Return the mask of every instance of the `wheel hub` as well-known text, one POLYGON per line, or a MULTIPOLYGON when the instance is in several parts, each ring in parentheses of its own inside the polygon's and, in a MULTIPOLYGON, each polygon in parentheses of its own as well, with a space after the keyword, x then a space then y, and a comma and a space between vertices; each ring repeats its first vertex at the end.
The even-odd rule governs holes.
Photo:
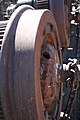
POLYGON ((44 39, 42 45, 41 52, 40 67, 40 73, 41 85, 42 97, 45 110, 46 111, 47 111, 50 116, 55 116, 57 111, 57 103, 59 98, 60 84, 61 80, 60 82, 60 76, 58 72, 57 66, 59 63, 58 64, 59 60, 59 59, 57 55, 58 55, 55 48, 52 44, 47 41, 49 40, 44 39))

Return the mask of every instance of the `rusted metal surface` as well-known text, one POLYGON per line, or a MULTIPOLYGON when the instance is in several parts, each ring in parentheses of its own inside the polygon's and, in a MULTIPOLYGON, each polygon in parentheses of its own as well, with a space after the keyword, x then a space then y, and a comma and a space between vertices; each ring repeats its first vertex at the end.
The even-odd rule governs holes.
POLYGON ((58 106, 57 103, 58 99, 59 101, 60 88, 61 80, 60 75, 58 71, 58 65, 60 64, 59 57, 59 56, 56 50, 55 51, 55 47, 54 47, 50 44, 45 41, 47 40, 44 40, 43 43, 41 53, 41 68, 40 66, 41 72, 40 71, 41 86, 42 96, 45 109, 45 111, 47 111, 49 115, 51 115, 55 116, 57 111, 58 110, 56 110, 58 106))
POLYGON ((57 25, 60 38, 61 45, 62 47, 66 47, 69 46, 69 41, 70 43, 69 38, 70 26, 68 25, 70 25, 69 21, 70 23, 69 19, 69 15, 70 9, 68 6, 70 6, 70 2, 69 1, 65 2, 65 0, 53 0, 55 1, 49 0, 43 0, 45 1, 41 0, 36 0, 34 3, 35 10, 36 9, 47 9, 51 10, 51 11, 53 14, 55 18, 57 25))
POLYGON ((53 13, 57 24, 60 38, 62 48, 63 47, 65 47, 69 46, 69 41, 70 43, 69 38, 69 28, 70 30, 69 26, 70 28, 69 23, 69 18, 68 13, 69 15, 68 6, 65 4, 64 0, 54 0, 53 3, 53 13))
MULTIPOLYGON (((1 47, 2 51, 1 56, 1 64, 0 62, 1 69, 0 73, 1 79, 1 89, 0 94, 1 92, 0 107, 0 115, 2 115, 3 113, 1 103, 3 106, 4 114, 5 114, 6 120, 26 120, 24 119, 33 120, 50 120, 54 119, 56 120, 60 120, 60 116, 62 104, 63 82, 62 80, 61 82, 61 75, 59 69, 59 65, 63 64, 62 63, 60 44, 57 27, 53 16, 49 10, 34 10, 32 7, 28 6, 22 6, 15 11, 11 17, 9 21, 4 35, 4 28, 6 27, 6 23, 0 23, 1 27, 0 28, 0 38, 4 41, 2 47, 2 40, 1 43, 1 47), (2 104, 1 102, 2 99, 2 104)), ((58 3, 58 0, 54 1, 54 5, 53 5, 51 0, 50 1, 46 0, 44 1, 40 0, 36 0, 36 8, 48 8, 53 11, 51 12, 54 14, 53 6, 58 4, 58 6, 55 6, 55 10, 61 10, 60 13, 60 18, 61 18, 60 22, 61 27, 60 29, 61 33, 59 32, 61 34, 64 36, 64 42, 62 38, 62 47, 67 47, 69 41, 65 41, 68 39, 69 25, 68 11, 67 0, 65 1, 61 1, 61 4, 58 3), (66 32, 64 33, 66 34, 62 34, 62 30, 63 28, 63 33, 66 32)), ((67 83, 67 79, 65 82, 69 91, 68 97, 66 101, 64 114, 62 119, 61 120, 69 118, 71 113, 77 89, 77 82, 74 75, 67 83)), ((59 17, 57 13, 58 23, 59 21, 59 17)), ((60 26, 57 23, 58 27, 60 26)), ((79 51, 78 49, 78 53, 79 55, 79 51)))

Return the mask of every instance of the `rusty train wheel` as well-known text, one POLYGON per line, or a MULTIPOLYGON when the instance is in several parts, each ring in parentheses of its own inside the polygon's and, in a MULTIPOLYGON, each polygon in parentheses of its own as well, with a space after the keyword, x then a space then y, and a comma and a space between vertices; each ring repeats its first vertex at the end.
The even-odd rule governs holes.
MULTIPOLYGON (((68 47, 69 45, 69 41, 70 43, 69 38, 70 25, 69 20, 69 12, 68 7, 65 1, 66 0, 54 0, 53 2, 53 6, 54 10, 53 8, 53 13, 55 17, 56 22, 58 27, 59 34, 61 41, 60 39, 61 43, 61 46, 64 47, 68 47)), ((52 11, 52 8, 51 9, 52 11)))
MULTIPOLYGON (((15 106, 15 99, 14 95, 13 82, 13 76, 10 75, 13 74, 13 57, 14 51, 13 51, 15 39, 15 34, 18 22, 20 18, 20 17, 24 11, 30 9, 34 9, 30 6, 24 5, 20 7, 12 14, 12 15, 7 25, 3 38, 2 37, 3 43, 1 48, 2 50, 1 54, 0 67, 0 94, 1 98, 2 106, 4 113, 5 119, 8 120, 18 120, 17 117, 15 110, 16 109, 15 106)), ((2 26, 5 24, 2 25, 2 22, 0 25, 2 26)))
POLYGON ((60 63, 61 65, 61 55, 59 47, 60 47, 58 35, 56 25, 53 17, 51 13, 47 10, 37 10, 31 11, 33 10, 27 10, 29 11, 25 11, 21 17, 18 23, 16 34, 15 42, 15 46, 14 65, 14 85, 15 93, 16 105, 18 117, 19 120, 26 120, 24 119, 33 120, 52 120, 50 119, 54 116, 56 117, 58 107, 58 103, 59 97, 61 101, 60 91, 60 87, 61 83, 60 76, 58 73, 57 67, 60 63), (28 16, 28 18, 25 18, 25 16, 28 16), (53 78, 51 74, 53 74, 54 77, 53 78), (58 95, 57 93, 58 91, 58 95))
POLYGON ((59 107, 62 105, 57 103, 60 101, 61 104, 62 97, 61 88, 61 80, 60 75, 58 71, 58 65, 62 63, 61 56, 60 46, 58 34, 56 24, 52 14, 47 10, 28 10, 34 8, 23 6, 22 6, 15 11, 11 17, 7 26, 6 31, 4 37, 4 42, 2 50, 1 59, 1 68, 0 72, 1 78, 1 96, 3 108, 6 120, 26 120, 24 119, 33 120, 51 120, 53 116, 58 118, 59 116, 60 111, 59 107), (27 16, 29 17, 24 17, 27 16))
POLYGON ((69 18, 69 11, 70 13, 69 9, 70 11, 69 4, 68 5, 69 1, 63 0, 35 0, 34 3, 35 10, 36 9, 47 9, 51 10, 51 11, 53 14, 55 18, 57 25, 59 33, 61 44, 62 47, 68 47, 69 45, 69 41, 70 43, 69 38, 70 25, 69 18))

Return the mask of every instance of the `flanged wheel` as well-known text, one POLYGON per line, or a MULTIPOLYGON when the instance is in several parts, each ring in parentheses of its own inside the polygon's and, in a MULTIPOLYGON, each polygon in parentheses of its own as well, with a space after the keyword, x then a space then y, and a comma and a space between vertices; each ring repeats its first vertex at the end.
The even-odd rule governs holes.
POLYGON ((35 0, 34 3, 35 10, 36 9, 46 9, 46 8, 50 10, 51 10, 51 11, 53 14, 55 18, 57 25, 59 33, 61 44, 62 47, 68 47, 69 45, 69 41, 70 43, 69 38, 70 25, 69 18, 69 11, 70 13, 69 9, 70 11, 69 4, 68 5, 69 1, 65 0, 35 0))
POLYGON ((54 6, 51 8, 51 12, 52 10, 54 15, 55 17, 55 18, 58 28, 60 39, 62 48, 63 47, 68 47, 70 42, 69 39, 70 24, 69 19, 69 14, 68 7, 65 0, 54 0, 52 5, 54 6), (52 9, 53 7, 53 11, 52 9))
POLYGON ((19 19, 23 12, 28 9, 33 9, 32 7, 27 5, 24 5, 20 7, 14 12, 9 21, 6 21, 0 22, 0 35, 1 35, 0 39, 1 43, 0 60, 0 108, 1 112, 0 117, 2 119, 4 119, 4 116, 6 120, 14 120, 12 119, 18 120, 17 117, 15 110, 16 109, 15 106, 14 94, 13 85, 13 78, 11 78, 10 71, 12 74, 13 68, 13 50, 14 46, 13 44, 15 40, 15 34, 18 22, 19 19), (6 26, 7 24, 7 28, 6 26))
MULTIPOLYGON (((59 39, 56 24, 54 18, 50 11, 46 10, 25 10, 17 21, 13 23, 17 25, 15 25, 14 36, 11 35, 10 31, 8 32, 8 36, 5 35, 5 40, 3 48, 3 51, 1 59, 1 71, 2 88, 1 90, 3 91, 2 96, 4 110, 7 117, 7 120, 13 120, 11 119, 20 120, 26 120, 24 119, 33 120, 50 120, 53 118, 59 118, 60 109, 61 105, 62 96, 61 91, 61 80, 60 75, 58 69, 59 69, 59 65, 62 63, 59 39), (29 16, 27 17, 24 16, 29 16)), ((12 31, 11 32, 13 31, 12 26, 10 26, 12 31)), ((16 17, 15 21, 18 18, 16 17)))
POLYGON ((59 39, 55 22, 51 13, 47 10, 37 10, 31 11, 33 10, 29 10, 24 12, 19 21, 16 33, 15 46, 15 54, 14 58, 15 62, 15 90, 16 102, 19 119, 21 120, 25 118, 30 119, 39 120, 52 119, 52 117, 56 117, 56 116, 58 109, 58 102, 59 98, 61 101, 60 90, 60 86, 61 82, 60 79, 60 75, 58 74, 58 70, 57 66, 61 63, 61 55, 59 47, 59 39), (29 18, 24 19, 26 15, 29 18), (21 118, 21 116, 25 116, 21 118), (22 99, 21 97, 22 95, 22 99))

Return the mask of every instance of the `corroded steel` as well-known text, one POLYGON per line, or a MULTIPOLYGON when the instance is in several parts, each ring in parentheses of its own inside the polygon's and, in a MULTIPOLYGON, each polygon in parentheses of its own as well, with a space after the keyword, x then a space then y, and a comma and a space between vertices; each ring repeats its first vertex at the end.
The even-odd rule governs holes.
POLYGON ((69 38, 69 34, 70 26, 68 25, 70 25, 69 21, 70 23, 69 18, 70 6, 70 2, 69 1, 61 0, 35 0, 34 5, 35 8, 38 9, 47 9, 51 10, 51 11, 53 14, 55 18, 57 25, 60 38, 61 44, 62 47, 66 47, 69 46, 69 41, 70 43, 69 38))
POLYGON ((40 60, 41 64, 40 68, 41 70, 40 74, 41 84, 42 96, 45 109, 45 111, 48 111, 49 115, 51 115, 55 116, 57 111, 56 110, 57 106, 58 108, 57 102, 59 98, 60 90, 60 86, 61 80, 60 75, 58 71, 58 65, 60 64, 59 57, 57 54, 58 54, 55 49, 56 48, 51 45, 52 44, 47 43, 44 39, 41 52, 41 62, 40 60))
POLYGON ((69 29, 70 25, 69 27, 70 22, 69 24, 69 18, 68 13, 69 15, 68 7, 65 3, 64 0, 54 0, 53 3, 53 13, 57 24, 60 38, 62 48, 63 47, 65 47, 69 46, 69 41, 70 43, 69 38, 69 31, 70 27, 69 29))
MULTIPOLYGON (((0 62, 1 69, 0 73, 1 77, 0 106, 0 117, 4 118, 3 112, 3 110, 5 115, 6 119, 7 120, 26 120, 24 119, 33 120, 50 120, 54 119, 58 120, 60 119, 60 115, 62 103, 62 96, 63 82, 61 81, 61 77, 59 69, 59 65, 62 64, 61 52, 60 47, 68 47, 69 41, 67 41, 68 37, 69 27, 69 19, 68 15, 70 8, 68 9, 68 0, 53 0, 55 1, 49 0, 35 0, 34 3, 34 7, 37 9, 46 8, 51 10, 53 14, 52 15, 50 11, 46 10, 33 10, 33 8, 29 6, 23 6, 19 8, 14 12, 9 21, 9 22, 5 32, 5 30, 6 24, 7 26, 7 21, 3 22, 0 23, 0 51, 2 48, 1 57, 1 64, 0 62), (61 46, 60 46, 58 32, 60 33, 61 46), (56 17, 56 23, 55 22, 55 21, 53 15, 56 17), (57 22, 58 30, 57 29, 56 25, 57 22), (4 30, 5 34, 4 36, 4 30)), ((75 80, 74 77, 76 76, 71 76, 73 79, 70 79, 66 80, 67 85, 70 89, 70 92, 68 98, 68 102, 65 109, 63 117, 65 119, 66 114, 68 119, 69 115, 70 116, 74 100, 76 95, 77 87, 76 78, 75 80)), ((77 17, 79 20, 79 17, 77 13, 77 17)), ((70 2, 69 5, 71 4, 70 2)))

